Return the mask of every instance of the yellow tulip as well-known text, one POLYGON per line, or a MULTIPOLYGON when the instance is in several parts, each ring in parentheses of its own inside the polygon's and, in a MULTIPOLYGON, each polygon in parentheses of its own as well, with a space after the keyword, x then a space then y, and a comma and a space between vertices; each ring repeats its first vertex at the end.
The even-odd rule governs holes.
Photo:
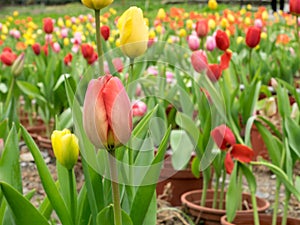
POLYGON ((112 0, 81 0, 82 3, 89 8, 97 10, 99 10, 109 5, 114 1, 112 0))
POLYGON ((164 19, 166 17, 166 13, 164 9, 162 8, 161 7, 158 11, 157 16, 155 16, 159 19, 164 19))
POLYGON ((216 28, 216 24, 215 20, 211 19, 209 19, 208 24, 209 28, 212 30, 214 30, 216 28))
POLYGON ((73 168, 77 161, 78 160, 79 150, 78 140, 76 136, 69 131, 68 129, 63 129, 65 130, 61 131, 56 130, 52 133, 51 138, 52 145, 54 153, 55 156, 59 163, 63 166, 69 170, 73 168))
POLYGON ((213 10, 217 9, 218 5, 219 4, 215 1, 217 0, 209 0, 208 3, 208 5, 209 9, 213 10))
POLYGON ((250 4, 247 5, 247 10, 251 11, 250 10, 252 9, 252 5, 250 4))
POLYGON ((244 38, 242 36, 238 36, 236 40, 237 44, 239 44, 243 42, 244 42, 244 38))
POLYGON ((267 39, 267 33, 266 32, 262 32, 261 35, 261 39, 267 39))
POLYGON ((180 37, 184 37, 188 34, 187 33, 185 29, 180 29, 179 31, 179 35, 180 37))
POLYGON ((154 30, 150 30, 149 34, 149 38, 152 39, 156 37, 156 34, 154 30))
POLYGON ((125 11, 119 19, 117 26, 120 32, 120 43, 122 51, 127 56, 132 59, 143 54, 147 50, 148 40, 148 28, 145 23, 142 10, 139 8, 134 6, 125 11))
POLYGON ((69 38, 64 38, 63 40, 64 46, 68 46, 70 43, 70 42, 69 38))
POLYGON ((19 13, 18 11, 14 11, 13 14, 14 17, 16 17, 20 14, 19 13))
POLYGON ((269 16, 268 12, 267 11, 263 11, 262 15, 262 19, 265 20, 267 20, 269 16))
POLYGON ((117 11, 115 9, 111 8, 109 10, 112 15, 116 15, 117 11))
POLYGON ((193 27, 193 21, 190 19, 189 18, 186 22, 186 25, 187 29, 192 29, 193 27))
POLYGON ((226 18, 222 18, 221 23, 220 23, 222 28, 224 28, 224 29, 228 27, 229 25, 229 23, 227 19, 226 18))

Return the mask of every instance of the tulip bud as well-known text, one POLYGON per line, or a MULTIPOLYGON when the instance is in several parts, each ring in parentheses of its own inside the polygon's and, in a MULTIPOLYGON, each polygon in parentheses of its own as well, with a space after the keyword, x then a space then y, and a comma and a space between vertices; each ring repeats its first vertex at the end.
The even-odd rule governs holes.
POLYGON ((163 20, 161 19, 165 19, 166 15, 166 13, 164 9, 162 8, 161 7, 158 11, 156 18, 157 16, 157 18, 163 20))
POLYGON ((218 5, 218 4, 216 0, 209 0, 208 3, 208 5, 209 9, 213 10, 217 9, 218 5))
POLYGON ((259 28, 255 26, 251 26, 253 27, 249 27, 249 28, 246 35, 246 43, 248 46, 248 47, 252 48, 256 47, 259 43, 260 42, 261 32, 260 28, 259 28))
POLYGON ((34 51, 35 55, 39 55, 41 50, 41 47, 39 43, 34 43, 32 46, 32 50, 34 51))
POLYGON ((206 69, 208 64, 207 57, 205 52, 201 50, 198 50, 193 52, 191 58, 191 63, 196 72, 200 73, 201 72, 206 69))
POLYGON ((300 115, 298 105, 296 102, 292 104, 291 117, 293 119, 297 119, 295 118, 299 117, 299 113, 300 115))
POLYGON ((289 2, 290 12, 293 14, 300 15, 300 1, 298 0, 290 0, 289 2))
POLYGON ((228 49, 230 45, 230 41, 228 36, 226 32, 221 30, 218 30, 216 33, 215 39, 216 41, 216 45, 219 49, 224 51, 228 49))
POLYGON ((213 51, 216 47, 216 42, 214 37, 210 36, 208 36, 206 40, 206 49, 209 51, 213 51))
POLYGON ((225 150, 236 143, 236 141, 235 137, 233 133, 227 126, 223 124, 217 127, 212 130, 211 135, 217 145, 221 150, 225 150))
POLYGON ((3 51, 0 56, 0 58, 1 62, 7 66, 11 66, 13 64, 17 57, 16 54, 12 53, 14 52, 8 51, 3 50, 3 51))
POLYGON ((24 54, 24 52, 20 54, 14 62, 11 68, 11 69, 13 76, 18 77, 16 76, 20 75, 24 67, 25 52, 24 54))
POLYGON ((64 63, 66 66, 70 66, 72 61, 73 56, 71 55, 73 54, 69 53, 64 57, 64 63))
POLYGON ((84 58, 87 59, 91 58, 93 56, 94 50, 93 46, 92 46, 88 44, 82 44, 81 47, 81 51, 84 58))
POLYGON ((92 9, 99 10, 109 5, 114 1, 112 0, 81 0, 82 3, 87 7, 92 9))
POLYGON ((85 97, 83 108, 83 124, 85 132, 92 143, 98 148, 105 148, 108 150, 113 150, 117 147, 127 143, 131 135, 132 127, 132 114, 130 101, 128 96, 122 83, 118 78, 111 75, 106 75, 96 79, 92 79, 89 83, 85 97))
POLYGON ((52 145, 55 157, 61 165, 70 170, 73 168, 77 161, 78 160, 79 150, 78 140, 76 136, 69 131, 68 129, 63 129, 65 130, 61 131, 56 130, 52 133, 51 138, 52 145))
POLYGON ((46 34, 51 34, 53 32, 54 28, 54 26, 52 18, 47 17, 49 18, 44 18, 43 21, 43 29, 46 34))
POLYGON ((222 74, 222 67, 221 69, 220 65, 216 64, 209 64, 208 67, 208 69, 206 73, 211 82, 217 82, 221 76, 222 74))
POLYGON ((107 41, 110 35, 110 28, 108 26, 104 25, 102 27, 101 25, 100 31, 102 36, 105 41, 107 41))
POLYGON ((147 106, 144 102, 140 101, 138 101, 134 103, 132 107, 133 115, 134 116, 136 117, 137 116, 139 117, 144 116, 147 111, 147 106))
POLYGON ((118 20, 117 26, 120 32, 120 43, 123 53, 127 56, 132 59, 141 55, 147 50, 148 40, 148 28, 145 22, 143 17, 143 13, 141 9, 136 7, 131 7, 127 10, 126 10, 118 20))
POLYGON ((188 42, 189 48, 193 51, 194 51, 198 49, 199 49, 200 43, 200 41, 198 37, 194 35, 190 35, 188 38, 188 42))
POLYGON ((201 38, 205 37, 208 33, 209 29, 208 25, 208 21, 205 19, 199 19, 201 20, 197 21, 195 31, 196 29, 196 32, 199 38, 201 38))
POLYGON ((277 107, 276 102, 274 97, 269 97, 271 98, 266 99, 264 107, 264 114, 269 117, 270 117, 276 114, 277 110, 277 107))

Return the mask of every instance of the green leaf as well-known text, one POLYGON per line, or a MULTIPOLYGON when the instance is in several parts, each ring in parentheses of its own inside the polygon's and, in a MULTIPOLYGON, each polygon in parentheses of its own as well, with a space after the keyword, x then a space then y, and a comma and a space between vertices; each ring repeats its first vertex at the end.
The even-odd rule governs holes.
POLYGON ((189 137, 187 133, 183 130, 172 130, 170 138, 170 143, 173 154, 172 155, 172 164, 175 170, 181 170, 185 168, 190 160, 191 156, 191 154, 194 150, 194 146, 189 137))
POLYGON ((29 98, 33 99, 35 98, 40 100, 46 103, 46 100, 42 95, 39 89, 34 85, 25 81, 21 81, 17 80, 17 85, 24 94, 28 95, 29 98))
POLYGON ((42 183, 46 193, 53 207, 61 221, 63 225, 72 225, 72 220, 65 203, 58 190, 51 175, 38 147, 32 138, 28 133, 26 129, 22 126, 21 125, 21 129, 22 135, 27 146, 34 158, 41 180, 42 183))
POLYGON ((166 149, 168 145, 170 133, 171 131, 171 127, 169 127, 158 149, 157 153, 148 170, 141 184, 138 188, 132 204, 132 207, 130 212, 130 216, 133 222, 133 224, 137 225, 139 224, 143 224, 144 219, 153 196, 153 193, 155 193, 156 184, 159 177, 161 167, 164 157, 166 149), (151 181, 150 185, 149 181, 151 181))
POLYGON ((0 122, 0 138, 5 138, 7 134, 8 128, 8 120, 6 119, 0 122))
POLYGON ((235 162, 234 170, 233 171, 230 177, 230 180, 227 193, 226 194, 226 212, 227 220, 228 222, 232 222, 236 214, 236 212, 238 209, 240 201, 239 190, 237 178, 238 168, 238 162, 235 162))
POLYGON ((266 161, 261 161, 257 162, 253 161, 250 163, 253 165, 262 165, 266 166, 276 175, 277 179, 279 179, 291 193, 293 193, 296 198, 300 201, 300 193, 298 189, 296 189, 296 188, 292 182, 292 181, 289 180, 288 177, 281 168, 273 164, 266 161))
POLYGON ((299 150, 300 142, 300 126, 293 120, 289 117, 286 117, 284 121, 285 132, 286 132, 288 137, 289 145, 297 156, 300 158, 300 148, 299 150))
POLYGON ((78 197, 78 206, 77 213, 78 211, 76 222, 77 220, 77 225, 84 225, 89 224, 90 219, 91 215, 91 212, 89 203, 87 195, 87 192, 86 185, 82 185, 84 186, 82 187, 78 197))
POLYGON ((15 188, 21 193, 22 193, 22 185, 21 170, 19 162, 19 144, 18 135, 15 126, 13 125, 8 135, 2 155, 1 159, 0 160, 0 181, 2 181, 6 182, 11 185, 15 188))
POLYGON ((70 108, 68 108, 58 116, 58 118, 59 124, 62 129, 65 128, 71 128, 73 124, 72 112, 70 108))
POLYGON ((199 136, 200 134, 199 129, 195 124, 195 123, 191 118, 184 114, 179 112, 177 112, 176 117, 176 123, 189 134, 192 139, 193 143, 196 144, 198 143, 199 136))
POLYGON ((197 156, 193 158, 192 163, 191 169, 193 174, 196 178, 200 178, 200 158, 199 160, 198 156, 197 156))
POLYGON ((56 91, 60 86, 63 82, 71 76, 70 74, 62 74, 58 79, 53 89, 53 91, 56 91))
POLYGON ((50 225, 47 221, 30 202, 15 189, 11 186, 8 184, 4 182, 0 182, 1 188, 2 191, 14 215, 16 225, 22 225, 26 224, 35 225, 50 225))
POLYGON ((251 117, 247 120, 245 132, 245 145, 250 146, 251 146, 251 130, 254 122, 256 118, 256 116, 253 116, 251 117))
MULTIPOLYGON (((98 214, 97 219, 97 225, 114 225, 114 211, 112 203, 111 205, 110 205, 106 207, 98 214)), ((123 209, 121 213, 122 215, 122 225, 133 225, 133 223, 130 218, 128 214, 127 214, 123 209)))
POLYGON ((246 177, 250 191, 252 192, 250 193, 256 193, 256 189, 257 187, 256 183, 256 179, 254 175, 253 174, 253 173, 248 166, 242 163, 240 165, 244 175, 246 177))

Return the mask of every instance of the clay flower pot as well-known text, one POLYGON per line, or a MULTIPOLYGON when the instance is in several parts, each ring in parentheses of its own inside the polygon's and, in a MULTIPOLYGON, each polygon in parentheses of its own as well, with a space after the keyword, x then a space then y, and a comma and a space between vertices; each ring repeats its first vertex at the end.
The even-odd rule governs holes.
POLYGON ((180 206, 181 202, 180 198, 182 194, 188 191, 194 190, 195 188, 200 189, 203 187, 203 178, 201 173, 200 178, 195 178, 195 177, 192 173, 191 169, 189 165, 186 169, 177 171, 173 168, 171 160, 171 156, 166 156, 165 159, 163 167, 160 174, 159 180, 156 187, 156 191, 157 195, 161 195, 163 192, 165 187, 169 182, 171 185, 171 193, 172 191, 170 198, 166 199, 171 203, 172 206, 180 206))
MULTIPOLYGON (((206 202, 206 206, 200 206, 200 202, 202 194, 202 190, 195 190, 184 193, 181 197, 182 205, 186 208, 188 213, 193 216, 198 217, 203 221, 205 225, 220 225, 220 221, 222 216, 226 214, 226 209, 214 209, 212 207, 214 192, 214 190, 210 189, 207 192, 206 202)), ((246 209, 246 205, 243 205, 243 210, 237 211, 237 215, 253 215, 253 212, 251 202, 251 195, 243 192, 242 199, 242 203, 246 202, 250 209, 246 209)), ((264 212, 269 206, 269 202, 261 198, 257 198, 257 204, 259 212, 264 212)), ((225 207, 225 195, 224 197, 223 206, 225 207)), ((226 192, 223 194, 226 195, 226 192)), ((219 202, 216 203, 219 205, 219 202)))
MULTIPOLYGON (((221 219, 221 224, 224 225, 254 225, 254 222, 253 215, 237 215, 232 223, 230 223, 226 220, 226 216, 223 216, 221 219)), ((260 225, 268 225, 272 224, 272 215, 260 214, 259 215, 260 225)), ((287 221, 287 225, 299 225, 300 223, 300 219, 292 218, 288 218, 287 221)), ((276 225, 281 225, 282 217, 277 217, 277 221, 276 225)))

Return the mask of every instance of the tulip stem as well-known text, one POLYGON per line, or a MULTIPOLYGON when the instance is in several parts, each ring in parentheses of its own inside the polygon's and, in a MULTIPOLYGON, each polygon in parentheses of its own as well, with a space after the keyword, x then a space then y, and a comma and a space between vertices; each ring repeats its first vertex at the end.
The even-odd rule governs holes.
POLYGON ((114 224, 117 225, 122 225, 121 209, 120 202, 119 185, 116 181, 118 180, 117 167, 115 160, 115 150, 111 150, 111 155, 109 156, 110 170, 111 179, 113 198, 114 216, 114 224))
POLYGON ((100 11, 99 9, 95 9, 95 17, 96 25, 95 30, 96 28, 96 34, 97 50, 98 56, 99 72, 101 76, 104 75, 104 70, 103 53, 101 40, 100 23, 100 11))
POLYGON ((272 225, 276 225, 277 223, 277 216, 279 204, 279 195, 281 183, 277 177, 276 184, 275 199, 273 206, 273 210, 272 225))
POLYGON ((251 62, 252 48, 250 48, 249 53, 249 81, 250 83, 252 79, 251 68, 251 62))
POLYGON ((254 224, 256 225, 260 225, 259 217, 257 209, 257 204, 256 195, 254 191, 251 191, 252 209, 253 207, 254 224))
POLYGON ((11 101, 12 96, 15 82, 15 78, 16 77, 12 76, 12 80, 10 86, 6 99, 4 107, 5 110, 7 110, 11 101))
POLYGON ((220 197, 219 205, 219 209, 223 209, 223 207, 224 193, 225 187, 226 175, 226 171, 224 170, 223 169, 222 174, 223 172, 222 177, 221 190, 220 197))
POLYGON ((299 16, 297 14, 296 19, 296 30, 297 34, 296 32, 296 37, 299 44, 299 27, 298 20, 299 16))
POLYGON ((75 224, 76 218, 76 207, 77 207, 76 205, 74 192, 74 188, 73 173, 73 169, 69 169, 68 171, 69 181, 70 200, 70 211, 73 223, 74 224, 75 224))

